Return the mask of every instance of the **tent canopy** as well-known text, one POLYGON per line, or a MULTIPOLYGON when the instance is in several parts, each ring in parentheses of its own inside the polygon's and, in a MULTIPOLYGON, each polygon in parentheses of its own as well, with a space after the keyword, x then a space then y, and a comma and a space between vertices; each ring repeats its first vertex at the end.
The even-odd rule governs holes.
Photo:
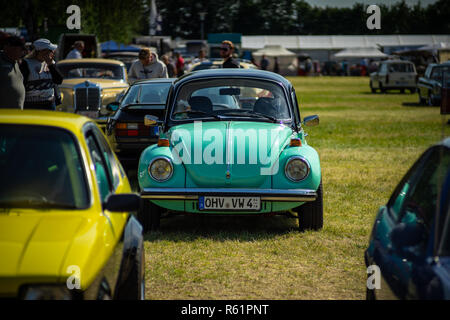
POLYGON ((342 59, 363 58, 384 58, 389 56, 385 54, 376 48, 348 48, 350 49, 345 49, 340 51, 333 56, 338 59, 342 59))
POLYGON ((108 52, 106 51, 113 52, 121 51, 134 52, 138 52, 140 51, 140 47, 135 45, 126 45, 122 44, 118 45, 115 41, 112 40, 101 43, 101 48, 103 52, 108 52))
POLYGON ((286 49, 280 45, 267 45, 262 49, 258 50, 255 52, 253 52, 253 56, 257 56, 258 57, 264 55, 268 57, 295 57, 296 55, 295 53, 290 51, 286 49))

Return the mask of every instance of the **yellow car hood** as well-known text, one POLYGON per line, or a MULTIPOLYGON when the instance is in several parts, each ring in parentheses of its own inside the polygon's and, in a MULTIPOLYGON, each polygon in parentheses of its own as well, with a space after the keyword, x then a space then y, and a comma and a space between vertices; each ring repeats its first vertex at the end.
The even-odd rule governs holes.
POLYGON ((59 86, 62 88, 71 88, 76 85, 87 81, 95 83, 100 85, 102 89, 119 88, 127 88, 128 84, 125 82, 117 80, 106 79, 88 78, 77 78, 75 79, 67 79, 63 80, 63 83, 59 86))
POLYGON ((110 242, 102 236, 105 232, 105 227, 109 227, 107 221, 104 216, 94 217, 74 211, 62 211, 50 210, 37 213, 24 210, 12 210, 8 211, 0 211, 0 296, 11 294, 15 295, 20 285, 32 283, 47 283, 64 282, 67 277, 72 274, 67 271, 69 265, 77 265, 82 271, 81 283, 84 288, 88 285, 105 261, 104 257, 110 255, 105 250, 105 242, 110 242), (92 263, 93 255, 97 257, 96 261, 92 263))

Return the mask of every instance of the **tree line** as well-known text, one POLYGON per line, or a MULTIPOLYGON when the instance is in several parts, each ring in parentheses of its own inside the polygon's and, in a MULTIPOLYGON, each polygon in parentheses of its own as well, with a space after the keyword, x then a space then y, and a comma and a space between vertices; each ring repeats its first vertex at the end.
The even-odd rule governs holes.
MULTIPOLYGON (((393 1, 393 5, 379 5, 381 10, 381 30, 367 30, 366 21, 369 16, 366 12, 367 6, 357 2, 351 8, 315 7, 302 0, 231 0, 220 2, 205 0, 156 0, 157 9, 162 18, 162 34, 187 39, 200 39, 201 22, 199 12, 207 12, 204 23, 205 33, 241 33, 245 35, 340 35, 373 34, 450 34, 450 0, 440 0, 427 6, 420 3, 410 7, 403 1, 393 1)), ((102 1, 80 0, 16 0, 8 3, 5 10, 0 11, 0 27, 25 26, 31 38, 43 37, 48 29, 59 27, 64 33, 67 16, 66 8, 73 3, 81 8, 81 33, 96 33, 101 41, 112 40, 128 43, 135 35, 148 35, 151 0, 108 0, 102 1)))

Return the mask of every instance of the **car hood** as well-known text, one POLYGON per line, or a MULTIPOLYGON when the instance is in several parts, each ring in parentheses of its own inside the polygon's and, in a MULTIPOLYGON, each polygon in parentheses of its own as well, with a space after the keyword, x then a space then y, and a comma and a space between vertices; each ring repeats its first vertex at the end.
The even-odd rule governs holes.
POLYGON ((14 295, 20 285, 24 283, 51 283, 60 282, 67 277, 67 265, 77 264, 83 269, 92 253, 95 244, 98 221, 78 212, 49 210, 42 213, 31 212, 31 210, 14 210, 0 211, 0 254, 1 258, 0 269, 0 296, 10 294, 14 295))
POLYGON ((178 161, 183 163, 186 169, 186 187, 210 187, 214 188, 227 187, 247 187, 251 188, 266 187, 271 188, 271 173, 274 168, 274 175, 278 169, 278 159, 279 155, 286 145, 292 133, 292 128, 281 124, 245 121, 215 121, 211 122, 199 122, 180 125, 172 128, 168 133, 168 137, 171 141, 174 148, 175 154, 180 154, 178 161))
POLYGON ((64 79, 62 84, 58 87, 63 88, 71 88, 78 84, 83 83, 87 81, 95 83, 101 86, 102 89, 111 88, 127 88, 128 84, 125 82, 117 80, 106 79, 86 78, 77 78, 75 79, 64 79))

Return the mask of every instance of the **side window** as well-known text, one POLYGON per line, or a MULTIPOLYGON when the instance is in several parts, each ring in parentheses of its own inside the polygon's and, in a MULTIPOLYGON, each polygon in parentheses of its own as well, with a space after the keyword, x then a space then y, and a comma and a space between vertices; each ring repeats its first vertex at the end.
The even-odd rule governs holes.
POLYGON ((387 65, 385 64, 381 64, 381 66, 379 72, 382 73, 387 73, 387 65))
POLYGON ((403 202, 400 212, 400 221, 407 223, 418 222, 422 222, 428 230, 430 230, 436 211, 438 195, 450 164, 450 153, 447 148, 439 147, 435 147, 430 152, 429 156, 424 165, 418 173, 415 179, 411 184, 403 202))
POLYGON ((93 130, 97 141, 99 142, 99 147, 105 160, 106 165, 109 175, 112 179, 113 187, 114 191, 120 183, 120 176, 124 177, 124 173, 120 165, 116 160, 107 142, 97 127, 96 126, 93 130))
POLYGON ((111 182, 111 177, 109 176, 108 167, 105 161, 105 157, 104 157, 92 132, 90 130, 86 136, 86 140, 91 157, 94 164, 96 178, 100 194, 101 201, 104 202, 112 189, 111 182))
POLYGON ((300 127, 300 116, 298 103, 295 91, 296 90, 292 89, 291 94, 291 98, 294 108, 294 113, 295 121, 300 127))

